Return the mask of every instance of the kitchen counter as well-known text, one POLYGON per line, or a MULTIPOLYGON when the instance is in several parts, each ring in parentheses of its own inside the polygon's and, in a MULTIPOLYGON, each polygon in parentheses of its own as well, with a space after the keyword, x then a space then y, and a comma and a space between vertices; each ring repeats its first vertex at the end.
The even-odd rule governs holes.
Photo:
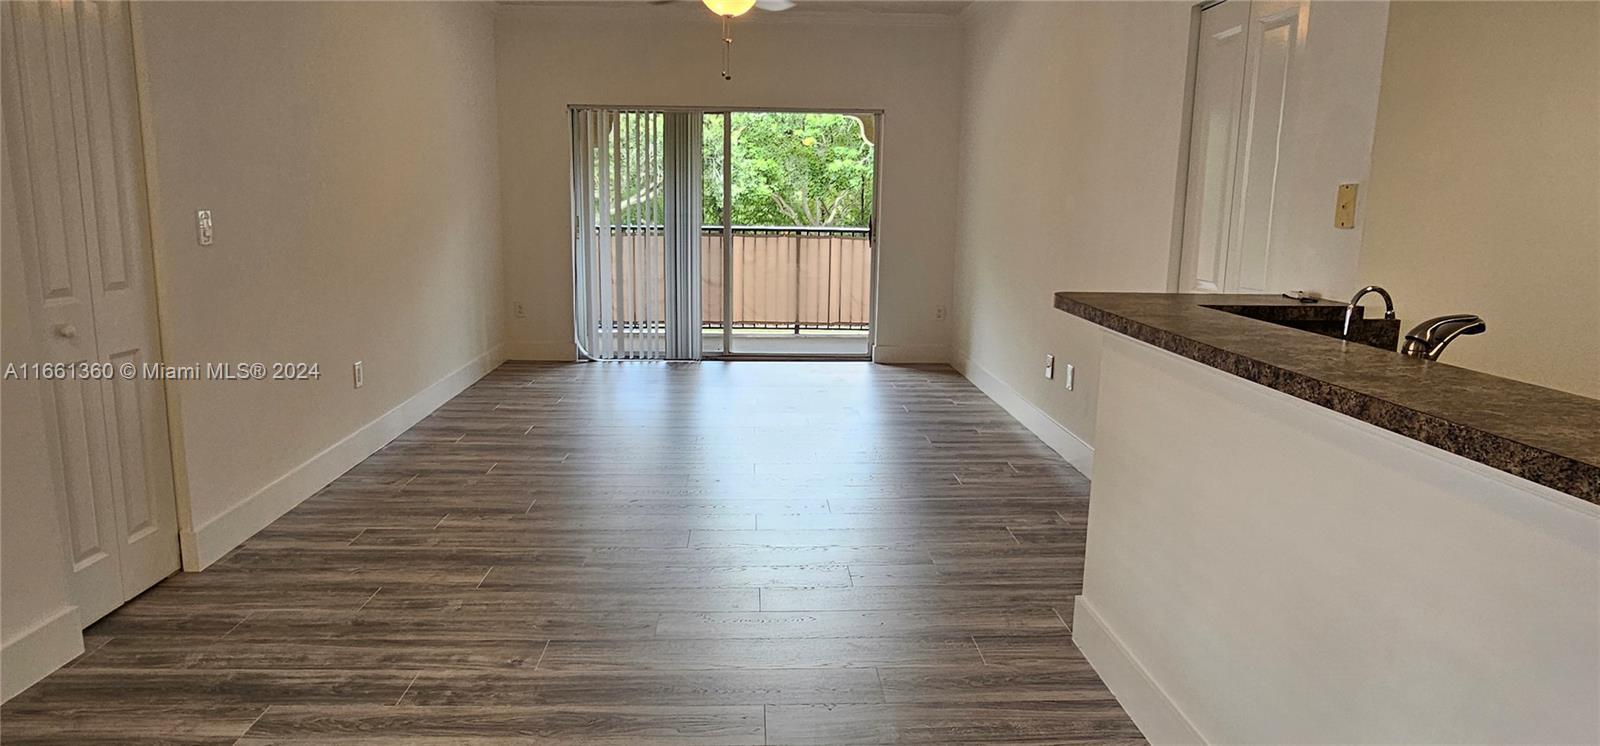
MULTIPOLYGON (((1326 301, 1306 305, 1280 296, 1188 294, 1060 292, 1055 295, 1056 308, 1151 345, 1423 443, 1596 504, 1600 504, 1600 401, 1449 365, 1401 355, 1371 341, 1367 344, 1347 342, 1306 327, 1290 328, 1296 322, 1324 323, 1335 313, 1342 319, 1343 304, 1326 301)), ((1363 320, 1367 331, 1384 335, 1380 320, 1363 320)), ((1474 344, 1468 336, 1453 344, 1474 344)))

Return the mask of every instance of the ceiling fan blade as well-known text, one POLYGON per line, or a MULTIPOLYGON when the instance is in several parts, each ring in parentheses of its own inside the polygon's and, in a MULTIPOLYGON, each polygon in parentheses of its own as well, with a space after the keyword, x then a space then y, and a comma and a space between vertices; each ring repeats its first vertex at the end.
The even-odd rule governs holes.
POLYGON ((755 7, 765 11, 782 11, 793 7, 796 4, 791 0, 755 0, 755 7))

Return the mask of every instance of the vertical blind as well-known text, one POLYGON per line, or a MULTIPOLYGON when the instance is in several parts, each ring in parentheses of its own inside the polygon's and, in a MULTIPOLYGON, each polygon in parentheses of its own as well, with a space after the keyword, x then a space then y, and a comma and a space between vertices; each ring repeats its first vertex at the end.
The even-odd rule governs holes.
POLYGON ((586 108, 573 110, 573 166, 575 331, 578 348, 585 357, 598 360, 659 359, 692 360, 701 358, 700 240, 701 224, 701 122, 699 113, 586 108))

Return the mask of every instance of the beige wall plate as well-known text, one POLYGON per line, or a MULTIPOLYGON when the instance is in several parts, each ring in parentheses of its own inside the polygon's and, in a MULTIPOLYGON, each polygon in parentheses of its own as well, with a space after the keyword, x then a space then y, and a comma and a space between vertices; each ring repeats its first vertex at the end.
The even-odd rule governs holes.
POLYGON ((1339 185, 1337 192, 1335 219, 1335 227, 1341 229, 1353 229, 1355 225, 1355 217, 1357 198, 1358 184, 1352 183, 1339 185))

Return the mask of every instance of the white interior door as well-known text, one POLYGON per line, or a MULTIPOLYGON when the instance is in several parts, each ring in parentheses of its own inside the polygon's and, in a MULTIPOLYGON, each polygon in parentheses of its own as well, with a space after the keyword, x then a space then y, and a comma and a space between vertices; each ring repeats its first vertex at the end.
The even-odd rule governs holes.
POLYGON ((1304 4, 1279 0, 1257 0, 1250 5, 1243 79, 1243 94, 1233 207, 1226 286, 1232 292, 1267 293, 1267 279, 1274 248, 1273 229, 1282 152, 1281 146, 1287 106, 1291 103, 1291 66, 1303 37, 1300 33, 1304 4))
POLYGON ((1339 184, 1363 182, 1369 170, 1387 15, 1386 2, 1291 2, 1287 0, 1226 0, 1200 11, 1179 291, 1276 293, 1289 290, 1345 291, 1354 283, 1359 249, 1360 227, 1335 224, 1334 209, 1339 184))
MULTIPOLYGON (((161 361, 128 7, 123 3, 27 2, 3 4, 6 184, 16 214, 31 304, 40 327, 44 362, 132 364, 161 361)), ((47 388, 47 431, 73 574, 74 594, 84 624, 91 622, 180 568, 164 391, 158 381, 115 375, 57 380, 47 388)))
POLYGON ((1229 0, 1202 10, 1195 81, 1180 279, 1180 292, 1216 292, 1224 290, 1230 253, 1235 175, 1239 138, 1240 107, 1250 6, 1249 0, 1229 0))

